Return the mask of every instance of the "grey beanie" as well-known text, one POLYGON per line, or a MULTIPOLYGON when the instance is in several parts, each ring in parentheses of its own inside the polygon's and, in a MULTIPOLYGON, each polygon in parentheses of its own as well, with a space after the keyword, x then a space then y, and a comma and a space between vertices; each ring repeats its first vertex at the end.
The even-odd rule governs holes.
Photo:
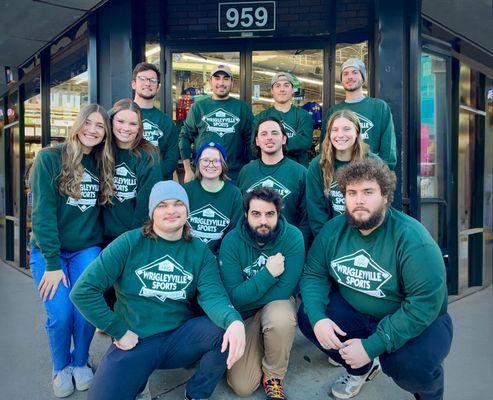
POLYGON ((186 192, 184 188, 179 184, 171 180, 166 181, 161 181, 155 184, 152 189, 150 194, 149 201, 149 216, 152 220, 152 217, 154 210, 160 202, 171 199, 180 200, 185 204, 188 214, 189 212, 189 200, 186 192))
POLYGON ((342 73, 346 68, 351 67, 352 67, 360 71, 361 75, 362 75, 363 81, 366 81, 366 69, 365 65, 362 60, 361 60, 357 58, 349 58, 342 64, 341 68, 340 77, 342 81, 342 73))

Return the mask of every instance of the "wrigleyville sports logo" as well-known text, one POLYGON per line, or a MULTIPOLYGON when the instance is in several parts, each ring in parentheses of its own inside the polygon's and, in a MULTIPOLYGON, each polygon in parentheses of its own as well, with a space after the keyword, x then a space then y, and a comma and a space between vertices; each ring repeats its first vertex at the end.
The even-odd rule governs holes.
POLYGON ((329 190, 329 197, 332 204, 332 207, 334 212, 339 214, 343 214, 345 211, 345 200, 343 195, 336 181, 335 181, 331 183, 329 190))
POLYGON ((222 137, 227 134, 235 132, 235 126, 240 122, 240 118, 233 114, 221 108, 220 108, 202 117, 202 121, 206 124, 206 131, 213 132, 222 137))
POLYGON ((369 139, 370 130, 374 127, 374 126, 373 122, 369 119, 355 112, 358 118, 360 124, 361 130, 361 135, 362 139, 369 139))
POLYGON ((131 199, 136 197, 137 193, 137 178, 134 172, 123 162, 116 166, 115 171, 115 175, 113 179, 114 185, 116 192, 115 197, 121 202, 131 199))
POLYGON ((344 256, 332 261, 330 265, 337 282, 342 285, 366 294, 373 297, 381 298, 386 297, 380 288, 393 276, 377 264, 365 250, 361 249, 350 255, 344 256))
POLYGON ((164 134, 163 132, 158 125, 144 118, 143 123, 143 130, 144 130, 143 134, 144 138, 150 142, 155 146, 157 147, 158 145, 158 141, 164 134))
POLYGON ((261 254, 253 263, 243 269, 244 274, 246 275, 248 279, 256 275, 259 271, 265 267, 267 260, 268 256, 266 254, 262 253, 261 254))
POLYGON ((99 190, 99 179, 89 171, 84 168, 84 172, 82 178, 80 186, 80 192, 81 196, 78 200, 71 197, 68 198, 66 204, 77 207, 83 212, 92 207, 96 206, 99 190))
POLYGON ((186 290, 193 279, 193 275, 185 270, 179 263, 170 256, 166 255, 134 271, 141 282, 143 286, 138 295, 145 297, 155 297, 163 302, 168 298, 175 300, 186 299, 186 290))
POLYGON ((208 204, 193 212, 189 216, 187 221, 192 231, 194 237, 199 238, 202 242, 207 243, 214 240, 221 240, 225 230, 230 225, 230 219, 223 214, 210 204, 208 204))
POLYGON ((283 199, 288 196, 291 192, 290 190, 274 178, 270 176, 268 176, 258 181, 250 186, 247 190, 247 192, 251 192, 253 190, 257 188, 263 187, 270 188, 276 190, 283 199))

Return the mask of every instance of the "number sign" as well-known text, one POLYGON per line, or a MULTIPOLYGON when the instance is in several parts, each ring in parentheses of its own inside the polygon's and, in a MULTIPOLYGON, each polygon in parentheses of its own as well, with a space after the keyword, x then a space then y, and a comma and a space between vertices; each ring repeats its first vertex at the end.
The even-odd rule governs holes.
POLYGON ((275 1, 256 1, 252 2, 237 2, 219 3, 219 15, 218 20, 219 28, 219 32, 238 32, 261 31, 268 31, 275 30, 275 1))

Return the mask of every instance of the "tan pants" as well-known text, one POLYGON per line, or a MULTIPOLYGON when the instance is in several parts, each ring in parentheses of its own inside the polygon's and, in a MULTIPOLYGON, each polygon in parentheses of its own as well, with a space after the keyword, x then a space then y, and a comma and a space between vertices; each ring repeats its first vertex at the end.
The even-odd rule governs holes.
POLYGON ((290 300, 279 300, 268 303, 253 316, 245 321, 246 339, 246 346, 244 354, 228 372, 227 377, 228 384, 238 396, 246 397, 251 395, 260 385, 262 373, 265 373, 268 379, 273 378, 283 379, 286 373, 297 324, 295 300, 291 298, 290 300))

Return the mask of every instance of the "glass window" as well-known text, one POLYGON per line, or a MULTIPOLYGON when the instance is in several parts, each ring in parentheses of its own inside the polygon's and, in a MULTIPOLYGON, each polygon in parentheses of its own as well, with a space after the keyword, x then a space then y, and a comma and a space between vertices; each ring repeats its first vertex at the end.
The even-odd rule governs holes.
POLYGON ((8 95, 8 99, 7 103, 8 107, 7 112, 6 124, 10 124, 16 121, 18 121, 19 117, 18 110, 19 112, 18 103, 18 91, 11 93, 8 95))
POLYGON ((345 98, 345 94, 344 89, 340 81, 341 67, 344 62, 349 58, 358 58, 364 61, 367 71, 367 76, 363 86, 363 92, 366 96, 368 93, 369 68, 368 57, 368 42, 366 41, 361 43, 351 44, 340 43, 336 45, 335 63, 336 67, 335 74, 335 81, 336 81, 334 89, 335 93, 335 104, 342 102, 345 98))
POLYGON ((81 107, 88 103, 88 88, 87 55, 88 45, 87 36, 83 36, 79 38, 66 49, 60 51, 52 62, 50 72, 50 95, 51 107, 50 111, 51 131, 51 144, 63 141, 67 136, 69 130, 72 126, 81 107))
MULTIPOLYGON (((157 66, 160 71, 161 75, 161 80, 163 79, 164 71, 161 70, 160 63, 160 55, 161 51, 160 47, 158 43, 146 43, 145 48, 145 60, 147 63, 151 63, 157 66)), ((160 91, 159 89, 154 100, 154 106, 160 110, 160 91)))

